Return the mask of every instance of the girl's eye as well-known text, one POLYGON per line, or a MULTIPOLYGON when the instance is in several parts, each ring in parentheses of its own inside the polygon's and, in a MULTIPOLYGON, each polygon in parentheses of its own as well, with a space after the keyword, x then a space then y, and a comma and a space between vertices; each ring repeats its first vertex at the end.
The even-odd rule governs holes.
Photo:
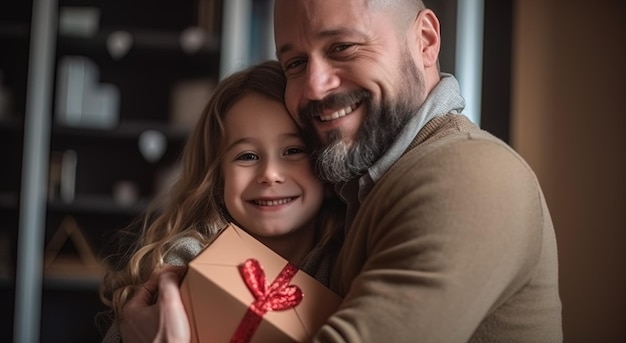
POLYGON ((253 153, 245 153, 236 157, 236 160, 241 161, 250 161, 257 160, 259 159, 257 155, 253 153))
POLYGON ((300 147, 292 147, 287 149, 286 149, 284 153, 286 155, 305 154, 306 152, 306 150, 304 148, 300 147))

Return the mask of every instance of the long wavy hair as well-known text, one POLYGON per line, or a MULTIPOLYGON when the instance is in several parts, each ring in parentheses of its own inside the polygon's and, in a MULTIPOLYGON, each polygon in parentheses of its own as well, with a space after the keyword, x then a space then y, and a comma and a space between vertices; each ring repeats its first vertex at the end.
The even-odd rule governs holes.
MULTIPOLYGON (((119 321, 122 308, 133 294, 134 286, 144 283, 155 269, 164 264, 164 257, 172 242, 183 236, 191 236, 206 244, 229 222, 230 218, 223 203, 223 190, 224 178, 220 166, 226 143, 225 117, 230 108, 243 97, 254 92, 283 103, 286 79, 280 65, 275 61, 268 61, 233 74, 221 81, 215 89, 210 100, 201 115, 183 150, 180 163, 182 168, 178 177, 171 187, 156 197, 144 214, 136 222, 141 228, 139 235, 132 238, 131 226, 119 235, 126 233, 126 241, 133 241, 132 246, 107 261, 108 269, 100 290, 100 297, 104 304, 111 308, 113 317, 119 321)), ((333 226, 339 222, 332 220, 333 226)))

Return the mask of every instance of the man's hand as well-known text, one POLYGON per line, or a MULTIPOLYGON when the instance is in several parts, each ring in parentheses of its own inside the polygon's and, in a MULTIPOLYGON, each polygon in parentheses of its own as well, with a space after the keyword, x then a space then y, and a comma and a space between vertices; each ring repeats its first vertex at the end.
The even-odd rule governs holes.
POLYGON ((153 272, 148 281, 139 287, 137 291, 124 307, 120 324, 120 331, 124 343, 144 342, 188 343, 190 339, 190 331, 189 324, 180 295, 179 284, 186 267, 167 266, 153 272))

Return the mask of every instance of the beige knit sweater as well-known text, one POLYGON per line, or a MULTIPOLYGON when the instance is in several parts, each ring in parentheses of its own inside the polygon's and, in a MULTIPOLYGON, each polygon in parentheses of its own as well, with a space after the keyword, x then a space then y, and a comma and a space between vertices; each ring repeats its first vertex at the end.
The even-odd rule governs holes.
POLYGON ((314 342, 562 342, 561 307, 558 291, 557 250, 554 231, 547 206, 536 177, 521 157, 505 144, 477 127, 461 115, 448 115, 433 119, 421 130, 409 149, 376 184, 364 200, 346 237, 331 280, 331 288, 345 298, 341 307, 315 337, 314 342))

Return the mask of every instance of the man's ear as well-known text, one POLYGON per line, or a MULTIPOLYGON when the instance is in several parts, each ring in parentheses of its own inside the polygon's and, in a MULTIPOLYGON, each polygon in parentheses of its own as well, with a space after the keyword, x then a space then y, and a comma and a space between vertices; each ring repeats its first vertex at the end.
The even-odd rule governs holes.
POLYGON ((425 69, 433 67, 437 67, 437 63, 440 49, 440 26, 439 21, 434 12, 428 9, 423 9, 418 15, 414 23, 417 37, 419 41, 418 44, 420 50, 417 52, 421 54, 425 69))

